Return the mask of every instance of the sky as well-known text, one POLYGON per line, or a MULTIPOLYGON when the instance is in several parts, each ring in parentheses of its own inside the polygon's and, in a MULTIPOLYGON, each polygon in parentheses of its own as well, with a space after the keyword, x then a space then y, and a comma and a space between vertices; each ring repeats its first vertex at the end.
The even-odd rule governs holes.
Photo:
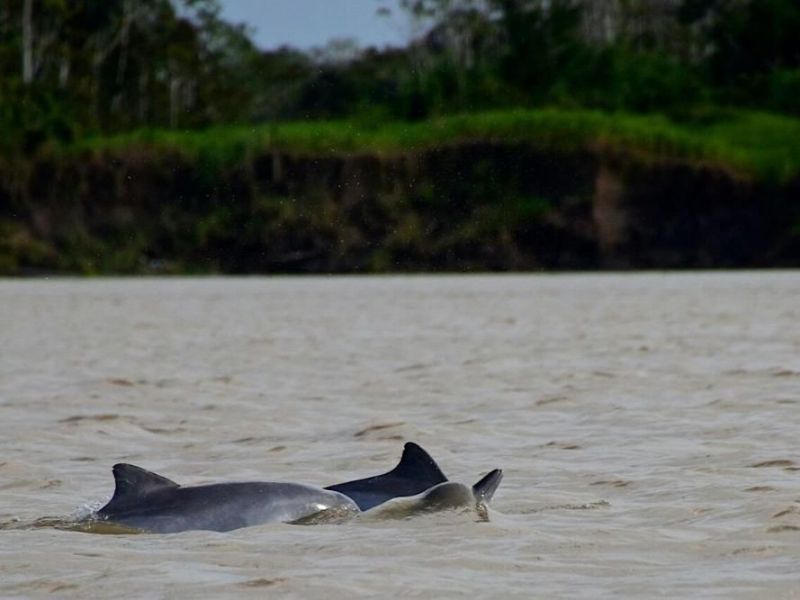
POLYGON ((411 25, 406 14, 397 9, 400 0, 220 0, 223 18, 230 22, 247 24, 254 32, 253 39, 258 46, 267 49, 288 45, 302 49, 324 46, 332 38, 354 38, 361 47, 371 46, 404 45, 410 37, 411 25), (384 6, 391 10, 391 17, 379 16, 376 10, 384 6))

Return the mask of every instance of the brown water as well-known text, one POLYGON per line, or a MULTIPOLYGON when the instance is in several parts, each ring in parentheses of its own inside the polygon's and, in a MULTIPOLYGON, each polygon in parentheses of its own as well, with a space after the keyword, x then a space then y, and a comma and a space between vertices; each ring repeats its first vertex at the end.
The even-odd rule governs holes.
POLYGON ((476 597, 642 597, 798 598, 800 591, 800 272, 536 276, 0 281, 0 597, 303 597, 332 599, 365 596, 428 598, 466 594, 476 597), (340 525, 267 525, 226 533, 194 532, 172 535, 95 535, 33 525, 37 519, 85 514, 111 496, 111 464, 131 461, 187 484, 239 480, 286 480, 325 485, 386 470, 396 462, 404 440, 415 440, 430 451, 450 478, 470 484, 493 466, 505 469, 489 523, 470 514, 446 513, 397 521, 363 519, 340 525))

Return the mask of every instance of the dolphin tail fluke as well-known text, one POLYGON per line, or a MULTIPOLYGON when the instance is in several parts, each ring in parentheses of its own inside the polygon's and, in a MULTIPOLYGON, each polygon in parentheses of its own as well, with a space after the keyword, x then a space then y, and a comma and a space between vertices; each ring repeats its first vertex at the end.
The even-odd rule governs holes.
POLYGON ((503 477, 503 472, 499 469, 494 469, 476 483, 473 487, 473 492, 476 500, 483 503, 487 503, 491 500, 503 477))

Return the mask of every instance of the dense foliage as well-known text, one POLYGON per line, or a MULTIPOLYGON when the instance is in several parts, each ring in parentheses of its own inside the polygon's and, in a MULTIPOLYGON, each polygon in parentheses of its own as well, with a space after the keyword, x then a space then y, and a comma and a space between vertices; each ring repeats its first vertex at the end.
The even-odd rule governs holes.
POLYGON ((243 107, 252 106, 255 97, 250 68, 259 55, 243 27, 229 24, 219 18, 219 7, 214 0, 185 0, 177 7, 167 0, 4 0, 0 7, 0 126, 6 133, 2 143, 31 150, 48 137, 68 140, 88 132, 121 130, 144 126, 192 127, 241 119, 243 107))
POLYGON ((5 0, 0 8, 0 150, 32 152, 49 139, 68 141, 90 134, 119 132, 143 128, 188 129, 220 124, 239 124, 315 118, 353 118, 366 122, 419 119, 442 114, 504 108, 541 106, 662 113, 678 120, 712 118, 728 105, 800 115, 800 7, 795 0, 405 0, 399 3, 419 34, 404 48, 359 50, 340 40, 311 53, 288 48, 265 51, 255 47, 246 28, 222 20, 218 0, 5 0))

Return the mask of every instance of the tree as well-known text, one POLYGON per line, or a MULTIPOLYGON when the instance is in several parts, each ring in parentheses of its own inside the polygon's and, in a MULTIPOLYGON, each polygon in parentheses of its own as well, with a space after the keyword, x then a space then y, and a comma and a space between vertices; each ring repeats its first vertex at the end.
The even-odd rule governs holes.
POLYGON ((23 81, 26 85, 31 83, 33 79, 33 0, 24 0, 24 5, 22 16, 23 44, 23 62, 22 77, 23 81))

